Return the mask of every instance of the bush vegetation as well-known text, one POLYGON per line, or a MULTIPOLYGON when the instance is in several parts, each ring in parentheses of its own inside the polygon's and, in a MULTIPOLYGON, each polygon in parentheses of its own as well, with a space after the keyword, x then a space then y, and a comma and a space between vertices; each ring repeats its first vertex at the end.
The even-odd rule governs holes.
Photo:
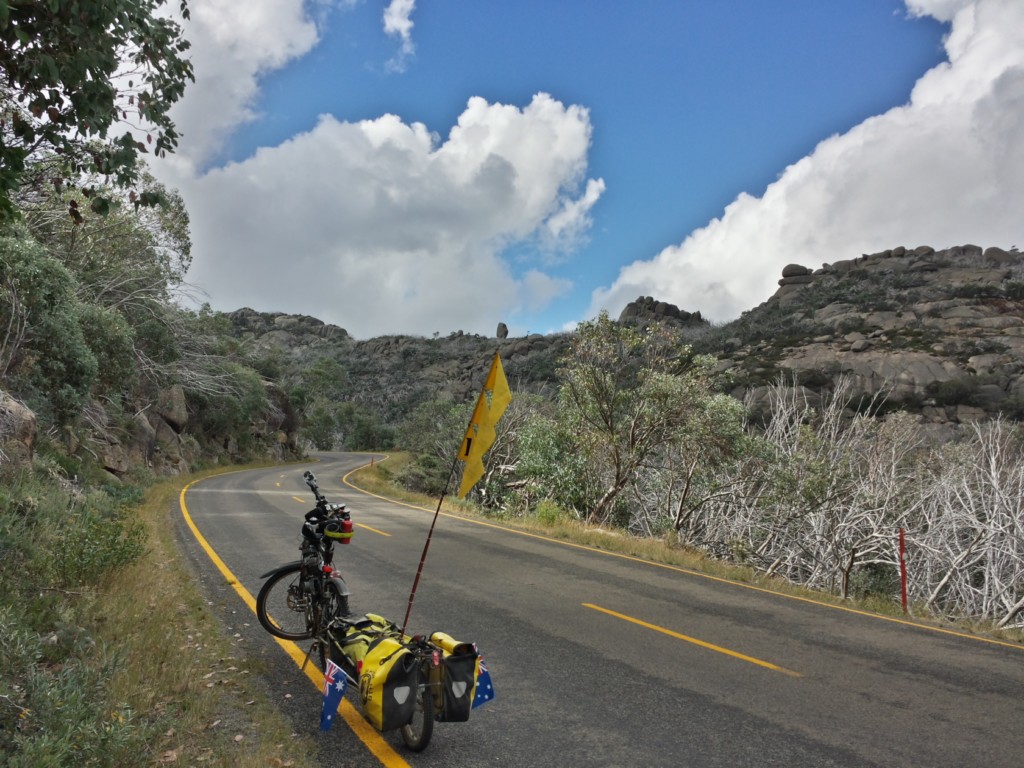
MULTIPOLYGON (((315 749, 292 735, 291 729, 271 705, 256 676, 246 675, 248 662, 228 640, 193 583, 191 573, 177 563, 176 543, 165 518, 184 481, 148 485, 108 485, 100 487, 71 482, 47 449, 29 469, 0 468, 0 657, 0 764, 28 768, 43 766, 105 766, 127 768, 148 764, 279 765, 306 766, 315 749), (211 673, 224 685, 206 687, 211 673)), ((80 477, 94 475, 92 468, 76 464, 80 477)))

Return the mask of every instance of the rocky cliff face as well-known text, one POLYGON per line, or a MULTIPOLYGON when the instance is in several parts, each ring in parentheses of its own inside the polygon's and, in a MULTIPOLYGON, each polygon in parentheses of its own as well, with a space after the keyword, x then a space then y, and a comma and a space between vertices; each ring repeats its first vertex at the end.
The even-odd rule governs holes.
POLYGON ((424 400, 449 397, 456 401, 467 401, 478 393, 494 352, 500 352, 510 384, 521 391, 541 392, 552 388, 557 360, 568 347, 568 334, 546 336, 538 334, 517 338, 493 338, 457 331, 445 337, 385 336, 356 341, 342 329, 302 316, 260 313, 247 309, 229 314, 235 333, 250 355, 279 357, 289 376, 325 357, 337 361, 345 379, 345 397, 381 414, 386 422, 398 421, 413 407, 424 400))

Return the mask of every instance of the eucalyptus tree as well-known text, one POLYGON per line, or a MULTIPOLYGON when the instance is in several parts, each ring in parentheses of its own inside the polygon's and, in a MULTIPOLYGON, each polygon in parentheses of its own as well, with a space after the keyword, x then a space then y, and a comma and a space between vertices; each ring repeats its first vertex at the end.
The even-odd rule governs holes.
MULTIPOLYGON (((194 76, 181 26, 169 15, 167 0, 0 0, 0 189, 0 222, 17 214, 10 195, 21 186, 33 158, 50 155, 60 158, 63 166, 46 179, 58 185, 77 184, 83 175, 99 175, 118 187, 132 186, 138 179, 140 155, 151 152, 159 156, 175 150, 179 138, 169 112, 194 76)), ((106 213, 112 201, 106 191, 84 188, 91 192, 88 207, 96 213, 106 213)), ((147 206, 157 201, 150 190, 136 196, 132 202, 147 206)), ((182 19, 189 16, 186 0, 179 0, 177 10, 182 19)), ((78 203, 68 206, 73 219, 80 216, 78 203)))
POLYGON ((650 461, 679 435, 689 422, 705 412, 714 392, 713 357, 696 355, 667 329, 657 326, 640 329, 612 321, 604 311, 595 320, 579 324, 559 373, 561 381, 559 417, 575 440, 575 450, 586 459, 600 485, 588 515, 589 522, 603 523, 611 517, 622 492, 635 483, 650 461))

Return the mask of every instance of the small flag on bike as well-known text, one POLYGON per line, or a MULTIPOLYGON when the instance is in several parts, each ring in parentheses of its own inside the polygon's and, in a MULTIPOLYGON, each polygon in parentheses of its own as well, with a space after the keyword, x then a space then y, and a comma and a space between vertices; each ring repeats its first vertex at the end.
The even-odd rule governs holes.
POLYGON ((486 667, 482 657, 478 657, 478 671, 474 696, 471 708, 475 708, 495 698, 495 694, 490 674, 486 667))
POLYGON ((463 498, 484 474, 483 455, 489 449, 496 439, 495 427, 512 398, 499 356, 496 352, 486 381, 478 399, 457 458, 465 463, 462 480, 456 497, 463 498))
POLYGON ((347 678, 340 666, 328 658, 323 691, 323 698, 320 731, 329 731, 344 695, 347 685, 347 678))

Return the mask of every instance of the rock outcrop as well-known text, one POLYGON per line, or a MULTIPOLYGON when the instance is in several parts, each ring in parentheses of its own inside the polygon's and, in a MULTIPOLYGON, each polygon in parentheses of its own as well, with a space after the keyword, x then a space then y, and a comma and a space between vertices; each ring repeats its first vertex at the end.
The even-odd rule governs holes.
POLYGON ((887 405, 919 413, 924 420, 937 423, 961 423, 1002 413, 1013 418, 1024 416, 1024 256, 1015 250, 964 245, 937 251, 932 246, 903 247, 824 264, 818 270, 791 263, 783 271, 778 290, 768 301, 720 329, 731 338, 719 366, 734 373, 737 397, 756 394, 769 378, 782 374, 815 381, 819 387, 829 387, 840 375, 851 379, 855 394, 870 398, 881 393, 888 399, 887 405))
POLYGON ((656 322, 676 327, 691 325, 698 325, 704 322, 699 311, 689 312, 667 302, 657 300, 649 296, 641 296, 623 309, 618 319, 620 323, 640 326, 656 322))
POLYGON ((31 463, 37 437, 37 417, 30 409, 0 389, 0 461, 6 461, 19 467, 31 463))

